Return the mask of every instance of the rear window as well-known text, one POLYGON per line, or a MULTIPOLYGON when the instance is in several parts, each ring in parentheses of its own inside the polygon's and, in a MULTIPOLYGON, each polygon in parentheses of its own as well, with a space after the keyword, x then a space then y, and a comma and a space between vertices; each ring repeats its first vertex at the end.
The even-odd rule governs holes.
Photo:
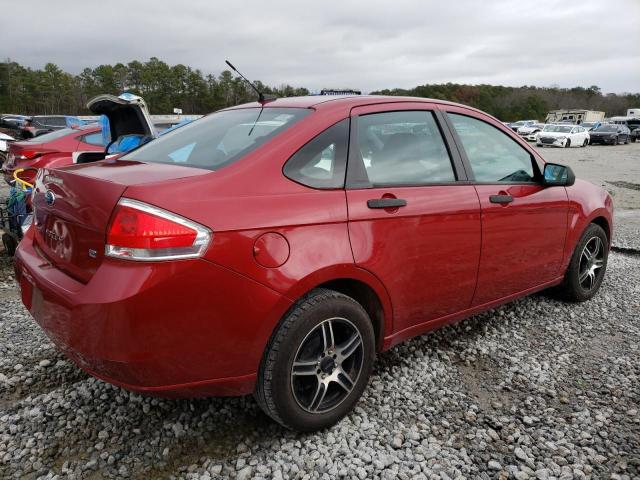
POLYGON ((313 111, 309 109, 287 108, 247 108, 249 109, 228 110, 215 113, 170 132, 162 136, 124 156, 123 159, 147 162, 167 163, 216 170, 241 158, 289 128, 313 111))
POLYGON ((44 143, 58 139, 70 134, 79 132, 78 130, 70 128, 66 128, 58 130, 48 133, 37 136, 23 141, 33 143, 44 143))

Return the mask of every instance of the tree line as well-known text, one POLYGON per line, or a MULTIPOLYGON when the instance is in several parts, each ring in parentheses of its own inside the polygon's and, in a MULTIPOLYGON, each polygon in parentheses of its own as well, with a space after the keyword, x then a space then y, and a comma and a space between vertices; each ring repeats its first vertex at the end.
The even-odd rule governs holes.
MULTIPOLYGON (((53 63, 47 63, 43 69, 31 69, 9 60, 0 63, 0 112, 31 115, 38 114, 90 114, 85 105, 94 96, 105 93, 118 95, 126 91, 142 96, 153 114, 173 113, 173 108, 181 108, 184 114, 205 114, 226 107, 255 100, 255 92, 241 79, 227 70, 215 76, 181 64, 171 66, 153 56, 148 62, 132 61, 127 64, 101 65, 94 68, 85 68, 78 76, 65 72, 53 63)), ((309 90, 285 85, 271 88, 256 80, 256 84, 263 92, 281 97, 307 95, 309 90)))
MULTIPOLYGON (((86 108, 87 101, 96 95, 104 93, 119 94, 126 91, 142 96, 153 114, 171 113, 174 107, 181 108, 184 114, 204 114, 226 107, 254 100, 256 93, 240 78, 227 69, 216 76, 181 64, 170 65, 154 56, 145 62, 136 61, 86 68, 78 75, 65 72, 53 63, 48 63, 41 69, 31 69, 9 59, 0 63, 0 113, 37 114, 89 114, 86 108)), ((609 116, 625 114, 627 108, 640 107, 640 93, 604 94, 598 86, 569 88, 524 86, 514 87, 487 85, 427 84, 410 89, 386 89, 371 93, 389 95, 405 95, 454 101, 481 109, 505 121, 520 119, 544 119, 548 111, 567 108, 580 108, 603 111, 609 116)), ((286 84, 278 87, 268 86, 257 80, 256 85, 265 93, 281 97, 307 95, 309 89, 286 84)))
POLYGON ((543 122, 548 111, 562 109, 582 109, 604 111, 608 117, 626 114, 627 108, 640 107, 640 93, 628 93, 620 94, 610 93, 604 94, 598 86, 566 88, 525 86, 519 87, 511 87, 488 85, 469 85, 448 83, 446 84, 428 84, 409 89, 388 89, 372 92, 376 94, 424 97, 451 101, 471 106, 487 112, 503 121, 512 121, 522 119, 536 119, 543 122))

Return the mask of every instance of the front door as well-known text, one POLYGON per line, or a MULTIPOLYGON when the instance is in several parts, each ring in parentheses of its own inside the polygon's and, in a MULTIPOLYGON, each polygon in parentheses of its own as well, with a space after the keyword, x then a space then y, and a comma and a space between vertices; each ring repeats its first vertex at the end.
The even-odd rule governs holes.
POLYGON ((393 305, 395 333, 462 310, 469 308, 475 290, 481 238, 479 201, 474 187, 459 181, 464 175, 458 153, 447 148, 438 116, 424 103, 378 105, 358 108, 353 111, 347 182, 347 195, 350 239, 356 264, 377 276, 386 286, 393 305))
POLYGON ((498 127, 478 118, 469 110, 450 107, 446 115, 462 149, 462 155, 479 196, 482 214, 482 251, 478 276, 478 284, 473 302, 474 306, 485 304, 538 286, 556 279, 562 274, 560 267, 562 262, 568 215, 568 198, 564 187, 543 187, 540 166, 532 153, 524 146, 498 127))

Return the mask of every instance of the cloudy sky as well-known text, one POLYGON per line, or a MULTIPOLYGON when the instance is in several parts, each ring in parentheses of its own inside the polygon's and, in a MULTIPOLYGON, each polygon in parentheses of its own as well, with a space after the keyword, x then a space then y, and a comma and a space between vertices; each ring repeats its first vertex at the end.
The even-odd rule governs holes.
POLYGON ((38 69, 50 61, 73 73, 105 63, 127 62, 155 56, 171 64, 182 63, 215 75, 225 68, 224 59, 229 58, 246 76, 273 85, 290 84, 311 89, 349 87, 368 91, 393 87, 409 88, 420 84, 448 82, 571 87, 597 85, 607 92, 640 92, 640 0, 407 0, 376 1, 329 0, 309 2, 302 0, 277 1, 139 0, 120 1, 64 0, 33 0, 3 16, 0 38, 2 56, 38 69))

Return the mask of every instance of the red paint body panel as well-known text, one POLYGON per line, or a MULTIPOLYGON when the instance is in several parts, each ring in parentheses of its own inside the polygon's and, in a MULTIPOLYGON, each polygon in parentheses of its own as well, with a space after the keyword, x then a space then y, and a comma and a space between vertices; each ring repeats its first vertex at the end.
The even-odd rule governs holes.
POLYGON ((349 232, 356 264, 377 276, 386 287, 393 301, 394 321, 394 330, 402 330, 470 307, 475 288, 481 242, 480 208, 476 193, 472 185, 455 186, 434 186, 349 190, 347 194, 349 209, 349 232), (380 198, 384 195, 392 195, 407 201, 407 206, 393 211, 382 209, 371 210, 367 206, 367 200, 380 198))
MULTIPOLYGON (((89 144, 81 141, 81 136, 101 132, 101 126, 87 126, 75 130, 67 135, 51 141, 42 141, 42 138, 37 137, 29 141, 10 142, 8 153, 13 153, 16 159, 25 152, 42 152, 41 155, 31 160, 16 160, 14 164, 5 163, 2 167, 4 177, 6 181, 12 181, 14 170, 18 168, 57 168, 73 164, 73 153, 79 151, 105 151, 103 146, 89 144)), ((35 178, 35 174, 27 172, 20 177, 27 181, 32 182, 35 178)))
MULTIPOLYGON (((382 326, 378 344, 382 351, 403 340, 559 282, 579 236, 591 220, 601 216, 612 226, 611 198, 603 190, 582 181, 569 188, 514 185, 491 186, 466 183, 422 187, 316 190, 288 180, 281 172, 286 161, 313 137, 356 112, 401 109, 462 110, 495 125, 529 149, 542 167, 543 158, 497 121, 473 109, 445 102, 412 98, 364 97, 311 97, 275 100, 265 107, 314 108, 314 112, 237 162, 216 171, 173 165, 116 160, 42 171, 35 197, 37 225, 29 231, 16 252, 16 274, 22 284, 23 302, 50 337, 83 369, 114 384, 154 395, 176 396, 249 394, 253 389, 259 363, 271 333, 294 302, 314 287, 336 280, 355 281, 370 287, 381 305, 382 326), (211 230, 212 238, 202 258, 167 262, 137 262, 104 257, 105 235, 114 207, 121 196, 138 200, 180 215, 211 230), (367 201, 386 195, 407 200, 407 206, 393 211, 367 208, 367 201), (516 199, 510 206, 490 204, 487 196, 506 190, 516 199), (52 207, 43 201, 47 188, 56 194, 52 207), (56 232, 71 242, 61 246, 56 232), (87 255, 90 248, 98 252, 96 259, 87 255)), ((256 108, 257 103, 234 108, 256 108)))
POLYGON ((40 255, 28 237, 21 247, 16 269, 21 283, 30 282, 34 284, 30 311, 53 341, 82 367, 111 382, 142 390, 172 390, 172 386, 198 384, 200 394, 247 394, 251 389, 242 388, 243 382, 232 388, 222 382, 209 380, 252 376, 256 372, 264 346, 281 314, 291 304, 282 295, 248 278, 205 260, 166 262, 142 265, 131 262, 106 259, 88 284, 78 282, 52 266, 40 255))
POLYGON ((475 185, 482 209, 482 252, 478 274, 478 287, 473 301, 473 305, 481 305, 552 280, 559 275, 562 261, 566 234, 568 209, 566 193, 564 187, 545 188, 534 185, 475 185), (490 195, 507 194, 513 197, 513 202, 508 204, 496 204, 489 202, 490 195))

